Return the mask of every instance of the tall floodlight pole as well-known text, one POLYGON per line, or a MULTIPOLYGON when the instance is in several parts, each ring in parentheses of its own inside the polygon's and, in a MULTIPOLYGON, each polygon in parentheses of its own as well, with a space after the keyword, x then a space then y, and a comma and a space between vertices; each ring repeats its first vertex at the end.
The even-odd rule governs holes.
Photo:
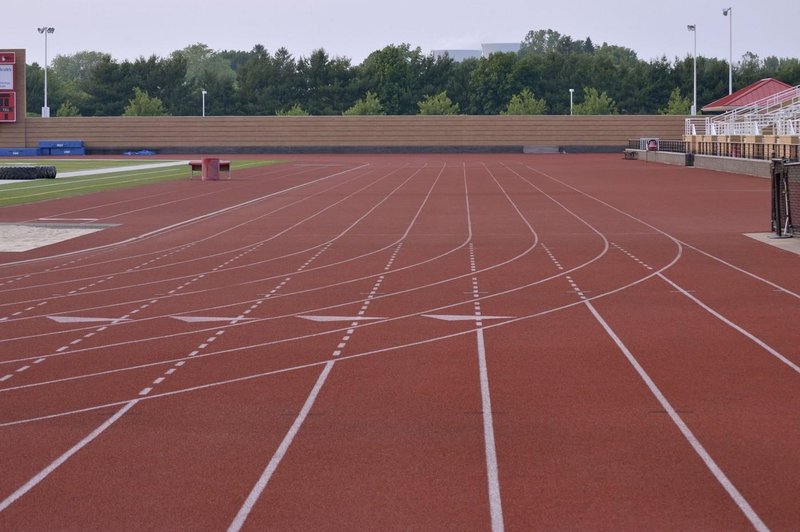
POLYGON ((207 93, 208 92, 204 89, 201 90, 202 96, 202 117, 204 117, 206 116, 205 109, 205 101, 207 93))
POLYGON ((570 115, 573 115, 573 99, 574 89, 572 88, 569 89, 570 97, 570 115))
POLYGON ((45 40, 45 52, 44 75, 44 105, 42 108, 42 117, 47 118, 50 116, 50 110, 48 106, 48 102, 47 97, 48 93, 47 86, 48 64, 47 45, 47 36, 55 31, 53 27, 39 27, 37 31, 41 34, 44 34, 45 40))
POLYGON ((693 66, 693 104, 691 110, 691 115, 697 115, 697 38, 696 25, 692 24, 693 25, 687 25, 687 29, 694 34, 694 43, 693 66))
POLYGON ((733 56, 732 47, 732 20, 733 16, 732 11, 732 6, 727 8, 723 9, 723 15, 729 17, 729 94, 732 94, 733 90, 732 89, 733 86, 732 81, 732 54, 733 56))

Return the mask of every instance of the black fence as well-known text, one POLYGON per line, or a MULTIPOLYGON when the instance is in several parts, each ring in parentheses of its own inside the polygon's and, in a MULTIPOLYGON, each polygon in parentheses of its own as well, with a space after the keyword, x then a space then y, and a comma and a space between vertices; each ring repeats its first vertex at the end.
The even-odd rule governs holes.
POLYGON ((689 153, 688 148, 688 143, 682 140, 664 139, 630 139, 628 142, 628 149, 639 149, 651 151, 663 151, 677 153, 689 153))

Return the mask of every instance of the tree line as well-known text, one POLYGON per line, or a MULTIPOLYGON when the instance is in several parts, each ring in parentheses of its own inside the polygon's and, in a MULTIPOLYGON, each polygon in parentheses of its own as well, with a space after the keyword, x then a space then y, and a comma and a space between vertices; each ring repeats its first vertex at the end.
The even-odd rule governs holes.
MULTIPOLYGON (((48 100, 54 116, 105 116, 165 114, 179 116, 200 115, 202 90, 207 91, 205 112, 210 115, 343 114, 468 114, 475 115, 514 114, 570 114, 569 89, 574 89, 573 114, 688 114, 691 106, 693 57, 642 61, 632 49, 610 44, 595 45, 590 39, 576 40, 552 30, 536 30, 526 34, 518 53, 495 53, 486 58, 455 61, 448 57, 435 57, 407 44, 389 45, 370 54, 361 64, 355 65, 346 57, 331 57, 323 48, 297 59, 284 47, 272 53, 258 43, 251 51, 213 50, 200 42, 177 51, 164 58, 155 56, 120 62, 103 52, 89 51, 55 57, 48 71, 48 100)), ((734 68, 734 90, 768 76, 793 85, 800 85, 800 61, 796 58, 760 57, 748 51, 734 68)), ((728 94, 728 61, 699 56, 697 60, 698 108, 728 94)), ((35 62, 27 67, 28 113, 38 116, 43 100, 44 70, 35 62)))

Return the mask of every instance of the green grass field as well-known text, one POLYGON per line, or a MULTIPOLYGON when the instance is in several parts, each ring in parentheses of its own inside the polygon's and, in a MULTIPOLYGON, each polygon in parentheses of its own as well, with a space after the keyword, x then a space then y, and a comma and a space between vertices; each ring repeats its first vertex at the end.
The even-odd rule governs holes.
MULTIPOLYGON (((102 172, 96 174, 12 183, 0 183, 0 207, 43 201, 93 193, 106 190, 135 187, 137 186, 188 178, 190 169, 184 164, 167 167, 136 169, 123 169, 132 166, 170 162, 165 160, 143 160, 139 159, 125 160, 76 159, 64 160, 41 159, 0 161, 0 166, 25 165, 41 165, 56 166, 59 177, 67 172, 79 172, 83 171, 102 172)), ((278 161, 254 161, 243 160, 231 162, 234 175, 236 170, 281 163, 278 161)))

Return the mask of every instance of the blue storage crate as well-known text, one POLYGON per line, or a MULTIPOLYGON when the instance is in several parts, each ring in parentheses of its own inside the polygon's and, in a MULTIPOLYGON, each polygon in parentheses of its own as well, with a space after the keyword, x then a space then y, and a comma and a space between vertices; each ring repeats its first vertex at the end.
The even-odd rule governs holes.
POLYGON ((50 155, 54 156, 69 155, 85 155, 85 148, 81 147, 75 147, 71 148, 49 148, 50 155))
POLYGON ((39 156, 40 152, 38 148, 0 148, 0 156, 13 156, 32 157, 39 156))
POLYGON ((83 148, 85 143, 81 140, 43 140, 38 142, 39 148, 83 148))

